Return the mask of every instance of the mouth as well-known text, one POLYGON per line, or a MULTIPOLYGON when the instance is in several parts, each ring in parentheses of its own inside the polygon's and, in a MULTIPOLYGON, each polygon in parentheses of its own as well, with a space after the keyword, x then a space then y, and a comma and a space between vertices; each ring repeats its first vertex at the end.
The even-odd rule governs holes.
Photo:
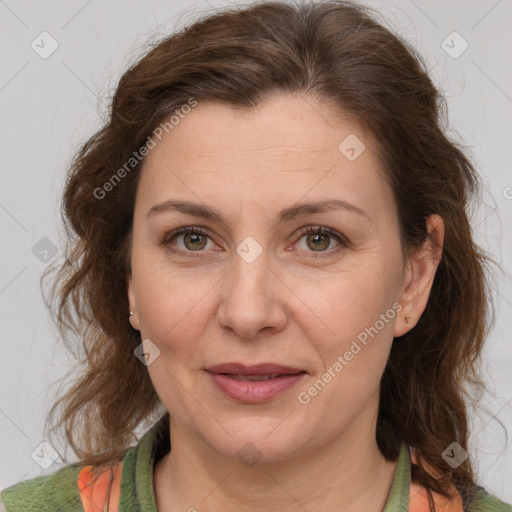
POLYGON ((224 363, 206 369, 216 388, 229 397, 235 400, 247 403, 258 403, 269 400, 288 390, 296 384, 307 374, 306 370, 270 363, 263 363, 256 365, 246 365, 239 363, 224 363))

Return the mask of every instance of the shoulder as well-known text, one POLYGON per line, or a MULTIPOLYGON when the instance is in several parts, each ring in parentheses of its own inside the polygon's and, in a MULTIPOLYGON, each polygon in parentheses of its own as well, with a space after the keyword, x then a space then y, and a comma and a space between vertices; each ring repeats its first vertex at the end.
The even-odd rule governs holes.
POLYGON ((65 512, 89 512, 102 510, 108 500, 111 511, 116 511, 119 503, 123 460, 115 464, 103 467, 83 466, 75 465, 62 468, 54 473, 18 483, 6 489, 0 493, 0 512, 53 512, 57 510, 65 512))
MULTIPOLYGON (((98 512, 108 503, 110 512, 116 512, 120 504, 121 497, 127 503, 139 499, 138 493, 142 493, 144 497, 152 496, 151 470, 159 439, 156 434, 161 434, 164 441, 169 442, 168 431, 168 413, 149 430, 136 445, 125 451, 122 460, 103 466, 96 466, 75 464, 66 466, 53 473, 17 483, 0 492, 0 512, 98 512)), ((167 447, 163 442, 162 447, 167 447)))
POLYGON ((473 499, 470 502, 468 508, 468 512, 512 512, 512 505, 506 503, 494 496, 490 494, 482 487, 476 487, 473 499))
POLYGON ((77 478, 81 468, 77 465, 68 465, 52 473, 20 482, 9 487, 0 492, 0 509, 9 512, 54 512, 58 510, 66 510, 66 512, 83 512, 80 496, 77 485, 77 478))
MULTIPOLYGON (((488 493, 484 488, 477 486, 473 486, 470 492, 459 491, 452 485, 450 490, 451 498, 449 499, 433 491, 432 494, 437 512, 512 512, 512 506, 500 500, 496 497, 488 493)), ((416 483, 411 482, 410 489, 410 493, 409 512, 430 512, 427 490, 423 487, 416 483)))
MULTIPOLYGON (((473 485, 468 489, 458 489, 452 484, 449 490, 451 497, 448 499, 435 492, 432 492, 436 509, 443 512, 512 512, 512 506, 500 500, 496 497, 490 494, 482 487, 477 485, 473 485)), ((409 512, 430 512, 429 503, 426 489, 418 484, 411 481, 410 490, 410 499, 409 512)), ((439 478, 439 474, 429 465, 423 462, 428 472, 434 476, 439 478)), ((417 463, 417 456, 414 449, 411 449, 410 457, 413 463, 417 463)))

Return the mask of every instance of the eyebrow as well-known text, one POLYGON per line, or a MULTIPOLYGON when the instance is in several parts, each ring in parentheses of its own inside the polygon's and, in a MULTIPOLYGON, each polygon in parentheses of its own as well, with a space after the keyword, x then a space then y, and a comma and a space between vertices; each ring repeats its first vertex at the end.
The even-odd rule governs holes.
MULTIPOLYGON (((275 223, 281 223, 290 221, 296 218, 308 215, 327 212, 342 209, 366 218, 371 221, 369 215, 362 209, 342 200, 336 199, 329 199, 317 202, 301 203, 281 210, 275 218, 275 223)), ((146 219, 148 219, 156 214, 164 212, 174 211, 200 218, 218 222, 225 225, 229 224, 220 213, 208 206, 201 204, 188 201, 174 200, 171 199, 154 205, 150 208, 146 214, 146 219)))

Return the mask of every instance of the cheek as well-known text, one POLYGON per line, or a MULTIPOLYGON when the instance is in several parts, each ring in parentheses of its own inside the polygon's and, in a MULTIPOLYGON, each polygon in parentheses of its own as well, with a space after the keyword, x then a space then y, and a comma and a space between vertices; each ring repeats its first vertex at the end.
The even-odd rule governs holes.
MULTIPOLYGON (((396 302, 392 293, 374 278, 366 280, 356 276, 345 275, 342 279, 323 287, 321 292, 310 290, 307 305, 315 305, 314 310, 321 320, 316 319, 316 326, 322 325, 323 335, 319 336, 310 326, 306 335, 315 349, 318 358, 317 371, 309 383, 310 387, 301 390, 319 407, 323 409, 326 417, 336 424, 341 418, 356 414, 367 401, 377 392, 381 376, 386 364, 393 337, 393 328, 396 317, 396 302)), ((303 324, 304 331, 309 328, 303 324)))
POLYGON ((133 276, 140 327, 141 337, 151 339, 160 349, 164 353, 171 353, 176 356, 185 357, 189 351, 193 352, 193 345, 200 339, 208 313, 208 299, 212 284, 207 280, 194 279, 193 282, 184 278, 175 272, 171 273, 169 269, 163 270, 155 268, 148 260, 147 265, 142 265, 133 269, 133 276))
MULTIPOLYGON (((358 271, 346 272, 321 287, 310 287, 308 294, 308 303, 322 321, 316 319, 315 326, 322 326, 320 337, 312 328, 305 332, 317 355, 318 361, 317 368, 318 372, 311 381, 315 389, 305 389, 305 394, 315 394, 317 389, 321 389, 322 398, 314 398, 317 407, 326 409, 326 414, 334 420, 339 416, 341 406, 345 414, 356 413, 367 400, 377 392, 381 376, 386 364, 393 337, 393 329, 396 316, 396 300, 395 289, 397 285, 385 274, 378 272, 362 272, 360 266, 358 271), (383 276, 389 280, 385 282, 383 276)), ((303 323, 302 328, 307 329, 303 323)))
MULTIPOLYGON (((371 327, 378 321, 381 314, 385 314, 395 301, 397 284, 392 282, 386 282, 375 272, 366 272, 360 269, 341 273, 328 281, 311 285, 302 284, 302 291, 297 294, 308 298, 303 302, 308 306, 299 318, 309 317, 324 333, 320 348, 333 352, 341 350, 362 332, 371 327)), ((378 330, 386 333, 392 329, 392 323, 390 319, 394 311, 390 311, 383 327, 379 321, 378 330)))

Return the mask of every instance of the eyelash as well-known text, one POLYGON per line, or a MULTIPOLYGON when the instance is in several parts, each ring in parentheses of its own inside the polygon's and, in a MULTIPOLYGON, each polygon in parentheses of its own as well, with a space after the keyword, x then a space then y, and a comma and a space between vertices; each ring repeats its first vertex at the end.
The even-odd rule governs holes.
MULTIPOLYGON (((188 227, 180 228, 165 235, 163 239, 159 245, 164 247, 174 253, 187 257, 202 257, 201 253, 205 251, 185 251, 173 248, 170 241, 180 234, 195 234, 211 238, 208 233, 201 228, 193 226, 188 227), (196 252, 199 254, 192 254, 196 252)), ((309 234, 328 235, 336 240, 340 245, 340 247, 326 251, 319 251, 320 254, 315 254, 315 251, 312 251, 312 255, 307 257, 317 258, 322 257, 327 253, 328 256, 340 250, 350 243, 347 238, 330 228, 318 226, 310 226, 306 228, 302 228, 299 232, 300 235, 297 241, 301 239, 303 235, 309 234)))

